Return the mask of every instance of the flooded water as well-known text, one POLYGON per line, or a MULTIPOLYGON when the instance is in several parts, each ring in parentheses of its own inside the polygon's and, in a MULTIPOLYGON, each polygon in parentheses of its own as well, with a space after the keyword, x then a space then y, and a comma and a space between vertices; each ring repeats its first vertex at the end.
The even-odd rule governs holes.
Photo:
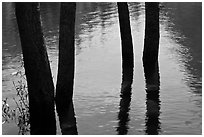
MULTIPOLYGON (((122 79, 121 54, 120 36, 118 16, 116 3, 77 3, 75 42, 76 48, 76 63, 74 93, 74 104, 77 122, 78 133, 82 135, 91 134, 102 134, 111 135, 124 133, 129 134, 141 135, 146 134, 168 134, 172 135, 179 134, 202 134, 202 3, 161 3, 160 20, 160 39, 159 62, 160 84, 160 91, 155 100, 148 97, 145 90, 145 81, 142 60, 142 56, 144 41, 144 25, 145 18, 144 3, 128 3, 130 12, 130 17, 134 50, 134 72, 131 98, 127 99, 120 98, 120 91, 122 79), (157 115, 150 115, 153 111, 157 111, 157 115), (124 110, 121 109, 123 103, 124 110), (152 111, 151 108, 157 108, 152 111)), ((2 69, 2 98, 8 97, 11 105, 15 106, 12 100, 16 93, 14 88, 12 82, 19 80, 10 74, 19 69, 21 57, 22 56, 17 24, 14 12, 14 3, 3 3, 2 6, 2 69)), ((54 81, 56 85, 58 57, 59 7, 59 3, 41 3, 41 14, 43 29, 54 81)), ((13 122, 7 124, 3 124, 2 129, 3 134, 18 134, 17 127, 13 122)), ((58 128, 58 134, 60 134, 59 127, 58 128)))

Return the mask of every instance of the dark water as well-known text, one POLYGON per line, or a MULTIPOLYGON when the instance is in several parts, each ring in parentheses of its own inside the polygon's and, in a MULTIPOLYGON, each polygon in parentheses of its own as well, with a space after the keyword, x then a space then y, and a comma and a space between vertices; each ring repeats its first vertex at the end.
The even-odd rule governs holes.
MULTIPOLYGON (((131 25, 134 49, 135 63, 131 97, 127 98, 121 98, 120 95, 122 77, 120 36, 116 3, 77 3, 75 44, 76 46, 76 64, 74 94, 74 103, 77 120, 77 125, 79 134, 118 134, 122 133, 133 134, 169 134, 173 135, 178 134, 202 134, 202 3, 161 3, 160 22, 161 29, 159 59, 160 87, 160 91, 158 95, 153 96, 146 94, 145 87, 145 81, 142 62, 142 57, 144 33, 144 3, 129 3, 129 7, 131 19, 131 25)), ((13 3, 2 3, 2 90, 2 98, 9 97, 11 105, 15 106, 11 98, 15 96, 15 91, 11 81, 18 81, 11 74, 17 70, 20 65, 21 54, 21 50, 13 3)), ((59 3, 41 3, 41 8, 42 22, 49 58, 51 62, 52 73, 56 84, 58 54, 59 10, 59 3)), ((2 126, 3 134, 17 134, 17 129, 14 123, 9 123, 2 126)))

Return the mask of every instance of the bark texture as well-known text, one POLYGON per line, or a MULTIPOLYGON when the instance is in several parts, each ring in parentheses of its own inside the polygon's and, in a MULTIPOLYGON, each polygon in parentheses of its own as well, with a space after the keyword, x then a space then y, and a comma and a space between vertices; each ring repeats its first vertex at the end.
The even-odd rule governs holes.
POLYGON ((76 3, 68 2, 66 3, 61 3, 60 16, 60 24, 59 45, 59 57, 58 74, 57 78, 56 95, 56 103, 57 111, 59 118, 61 130, 62 134, 78 134, 77 131, 75 113, 74 114, 73 98, 74 75, 75 59, 75 21, 76 3))
POLYGON ((159 40, 160 36, 159 27, 159 3, 157 2, 146 2, 145 5, 145 38, 144 43, 143 58, 143 62, 144 70, 146 81, 146 87, 150 89, 148 90, 158 90, 159 86, 159 81, 158 83, 159 75, 158 59, 159 45, 159 40))
POLYGON ((43 35, 41 27, 39 4, 30 2, 31 3, 16 3, 15 10, 20 37, 24 63, 26 77, 27 79, 29 99, 30 123, 31 134, 38 134, 43 135, 56 134, 56 124, 54 108, 54 87, 52 79, 51 71, 47 54, 46 47, 44 43, 43 35))
POLYGON ((129 15, 128 5, 127 2, 118 2, 117 4, 118 6, 119 22, 121 38, 122 52, 122 69, 123 73, 122 82, 122 87, 121 92, 126 93, 123 91, 127 91, 126 87, 127 88, 131 87, 133 76, 134 59, 133 50, 132 38, 131 31, 129 15))

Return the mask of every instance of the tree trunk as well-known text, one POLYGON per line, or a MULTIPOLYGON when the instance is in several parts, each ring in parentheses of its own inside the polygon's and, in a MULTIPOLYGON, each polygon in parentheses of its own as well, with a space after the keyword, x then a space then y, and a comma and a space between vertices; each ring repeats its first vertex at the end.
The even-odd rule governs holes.
POLYGON ((59 45, 59 58, 58 73, 56 91, 56 105, 60 123, 62 134, 77 134, 76 120, 74 111, 73 100, 72 101, 73 93, 74 78, 75 56, 75 21, 76 3, 72 3, 68 2, 70 3, 61 3, 60 16, 60 24, 59 45))
POLYGON ((119 2, 117 3, 118 7, 119 20, 120 30, 121 37, 122 49, 122 72, 123 70, 122 85, 121 92, 122 94, 126 94, 127 88, 131 87, 132 82, 133 78, 133 73, 134 61, 133 48, 131 32, 130 22, 129 15, 128 5, 127 2, 119 2))
POLYGON ((54 108, 54 87, 48 58, 43 38, 43 33, 42 33, 40 17, 39 4, 37 3, 16 3, 16 15, 19 32, 20 36, 23 55, 24 64, 28 87, 29 100, 30 122, 31 134, 56 134, 56 124, 54 108))
POLYGON ((159 116, 160 114, 160 106, 159 93, 160 85, 159 66, 158 61, 159 41, 160 34, 159 31, 159 3, 153 2, 146 2, 145 5, 145 13, 146 17, 145 26, 145 39, 144 44, 143 59, 143 63, 146 82, 146 93, 147 91, 146 98, 146 120, 145 124, 146 128, 145 132, 149 135, 155 135, 159 134, 160 128, 159 116))
POLYGON ((121 94, 120 107, 118 115, 118 121, 119 119, 117 130, 119 135, 124 135, 128 133, 128 123, 130 119, 129 118, 130 103, 131 99, 131 88, 133 80, 133 72, 134 62, 133 47, 132 40, 130 23, 128 6, 127 2, 118 2, 117 5, 118 5, 118 9, 119 21, 121 38, 122 52, 122 75, 121 94))
POLYGON ((158 72, 159 72, 158 61, 159 41, 160 36, 159 29, 159 3, 155 2, 146 2, 145 5, 145 14, 146 18, 145 25, 145 38, 144 42, 143 59, 143 63, 146 81, 146 86, 148 89, 149 90, 158 90, 159 86, 159 82, 158 81, 159 77, 158 72))

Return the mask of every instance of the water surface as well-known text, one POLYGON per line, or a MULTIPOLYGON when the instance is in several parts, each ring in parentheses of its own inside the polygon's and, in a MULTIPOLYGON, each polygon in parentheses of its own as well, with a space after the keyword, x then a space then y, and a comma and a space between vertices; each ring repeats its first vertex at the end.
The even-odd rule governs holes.
MULTIPOLYGON (((74 97, 74 104, 77 120, 78 134, 119 134, 123 131, 128 134, 151 134, 153 128, 154 134, 202 134, 202 42, 202 3, 161 3, 160 20, 160 41, 159 60, 160 90, 158 96, 152 97, 146 94, 145 87, 145 81, 142 60, 145 18, 144 3, 128 3, 130 12, 130 16, 134 50, 134 72, 132 88, 132 95, 127 99, 121 98, 120 94, 122 78, 120 34, 117 7, 117 3, 77 3, 75 42, 76 50, 76 63, 75 74, 74 97), (121 119, 119 115, 121 111, 121 101, 124 105, 124 119, 121 119), (152 107, 157 115, 150 115, 152 107)), ((14 10, 14 3, 3 3, 2 7, 2 98, 8 97, 11 106, 15 106, 12 100, 15 95, 15 91, 12 82, 19 80, 11 74, 19 68, 22 56, 18 31, 14 10)), ((44 34, 53 76, 54 83, 56 84, 58 57, 59 7, 59 3, 41 3, 41 14, 43 30, 44 34)), ((3 134, 17 134, 17 129, 14 123, 9 123, 2 126, 3 134)))

